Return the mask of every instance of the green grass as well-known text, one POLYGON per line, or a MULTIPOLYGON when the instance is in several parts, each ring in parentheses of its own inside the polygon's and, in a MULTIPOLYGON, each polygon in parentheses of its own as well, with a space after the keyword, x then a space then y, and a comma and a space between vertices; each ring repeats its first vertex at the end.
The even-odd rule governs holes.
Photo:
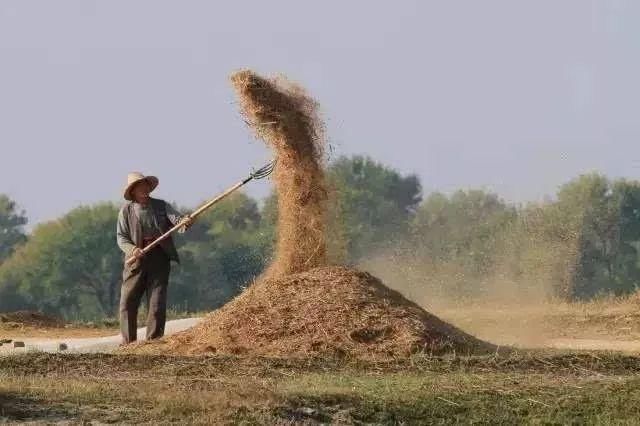
POLYGON ((217 423, 256 424, 327 423, 358 424, 637 424, 640 413, 640 358, 616 354, 562 353, 548 351, 523 353, 497 357, 425 358, 384 363, 368 363, 333 360, 305 360, 225 357, 195 358, 155 356, 69 355, 31 354, 0 358, 0 421, 88 421, 136 423, 205 424, 217 423))

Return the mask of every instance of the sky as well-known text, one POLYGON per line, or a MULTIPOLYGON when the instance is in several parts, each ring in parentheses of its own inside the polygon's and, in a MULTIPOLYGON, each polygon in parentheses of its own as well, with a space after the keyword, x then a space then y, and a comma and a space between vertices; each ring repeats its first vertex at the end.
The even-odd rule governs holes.
MULTIPOLYGON (((6 193, 25 209, 31 224, 51 220, 80 205, 103 201, 120 202, 127 172, 138 171, 160 177, 156 196, 191 207, 223 190, 269 159, 270 154, 261 141, 254 139, 241 118, 227 77, 235 70, 248 67, 266 75, 283 74, 306 87, 320 103, 333 156, 363 154, 405 173, 419 174, 426 192, 481 188, 496 192, 510 202, 536 201, 554 193, 561 184, 582 173, 597 171, 612 177, 640 178, 640 2, 636 0, 368 1, 362 0, 309 2, 297 0, 247 1, 139 0, 0 0, 0 193, 6 193)), ((259 198, 270 192, 270 181, 252 183, 247 192, 259 198)))

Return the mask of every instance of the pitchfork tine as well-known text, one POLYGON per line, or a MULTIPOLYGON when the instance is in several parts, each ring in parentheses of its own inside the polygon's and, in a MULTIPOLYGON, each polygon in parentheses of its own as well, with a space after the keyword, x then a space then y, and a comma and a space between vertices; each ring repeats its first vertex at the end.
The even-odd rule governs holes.
POLYGON ((252 173, 251 176, 254 179, 261 179, 266 177, 270 175, 273 171, 274 170, 277 163, 277 159, 275 159, 269 163, 261 168, 252 173))

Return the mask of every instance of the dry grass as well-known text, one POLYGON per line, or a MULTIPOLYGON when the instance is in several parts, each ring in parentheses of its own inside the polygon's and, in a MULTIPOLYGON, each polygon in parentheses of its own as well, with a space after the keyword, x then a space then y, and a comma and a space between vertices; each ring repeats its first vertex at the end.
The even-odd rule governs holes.
POLYGON ((49 338, 53 339, 64 338, 87 338, 109 336, 119 333, 119 329, 115 328, 101 328, 78 326, 69 325, 62 328, 41 328, 20 326, 7 328, 0 327, 0 339, 4 338, 9 339, 18 340, 22 338, 49 338))
POLYGON ((378 280, 369 274, 342 267, 323 267, 281 279, 261 280, 221 309, 213 313, 195 328, 166 339, 160 344, 141 344, 130 349, 139 353, 163 351, 179 354, 226 353, 305 357, 312 356, 347 357, 364 359, 405 358, 415 352, 430 353, 456 352, 460 353, 495 352, 496 348, 479 340, 440 320, 406 299, 400 294, 387 288, 378 280))
POLYGON ((265 277, 276 278, 326 264, 326 249, 325 230, 327 191, 322 165, 323 143, 323 127, 317 112, 317 103, 300 87, 284 79, 268 80, 250 71, 246 70, 235 73, 230 78, 239 99, 242 113, 257 136, 262 139, 275 151, 278 161, 274 174, 278 199, 277 247, 275 259, 265 273, 265 277))
POLYGON ((385 363, 337 363, 333 361, 222 357, 201 358, 116 356, 95 355, 67 356, 40 354, 0 358, 0 421, 70 422, 181 424, 421 424, 428 418, 437 423, 523 424, 611 423, 634 424, 640 411, 637 400, 640 396, 637 375, 640 371, 639 358, 608 354, 567 354, 546 352, 514 354, 504 357, 478 357, 416 358, 385 363))
MULTIPOLYGON (((539 262, 525 267, 528 272, 519 280, 507 275, 493 274, 483 278, 467 276, 459 265, 442 262, 430 265, 406 255, 404 251, 399 253, 385 252, 366 260, 361 266, 379 277, 390 286, 430 312, 473 335, 496 344, 529 347, 545 346, 550 339, 596 339, 605 341, 640 340, 640 300, 637 296, 623 297, 603 297, 587 302, 565 302, 554 296, 554 289, 563 281, 555 266, 570 263, 571 257, 559 249, 555 250, 547 245, 541 245, 536 252, 545 253, 538 258, 539 262), (542 263, 553 265, 542 268, 542 263)), ((570 251, 571 244, 567 244, 564 251, 570 251)))

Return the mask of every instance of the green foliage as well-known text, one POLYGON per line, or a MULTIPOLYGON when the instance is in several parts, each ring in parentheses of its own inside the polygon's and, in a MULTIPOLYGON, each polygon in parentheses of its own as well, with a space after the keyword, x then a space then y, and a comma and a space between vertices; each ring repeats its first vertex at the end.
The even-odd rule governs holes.
POLYGON ((416 175, 403 176, 398 172, 367 157, 356 156, 351 158, 343 157, 335 161, 328 170, 328 178, 333 191, 333 201, 330 215, 331 241, 334 245, 341 245, 345 253, 347 262, 355 262, 370 253, 385 248, 389 242, 399 239, 407 233, 409 220, 421 200, 421 185, 416 175))
POLYGON ((16 203, 6 195, 0 194, 0 264, 13 253, 14 249, 20 244, 27 240, 23 228, 27 223, 27 219, 23 211, 18 211, 16 203))
POLYGON ((475 273, 487 272, 492 256, 496 253, 500 235, 508 225, 512 223, 516 216, 516 209, 508 205, 496 195, 479 190, 458 191, 449 197, 439 193, 431 194, 420 206, 411 224, 411 233, 414 245, 422 255, 433 261, 459 259, 467 271, 475 273))
MULTIPOLYGON (((355 156, 350 158, 344 157, 339 158, 328 167, 327 176, 330 189, 330 196, 328 220, 328 235, 329 255, 333 263, 354 263, 370 253, 383 249, 393 242, 406 236, 409 220, 421 200, 421 184, 415 175, 404 176, 392 169, 374 161, 367 157, 355 156)), ((262 231, 265 240, 275 241, 277 214, 277 196, 273 192, 266 200, 262 213, 263 217, 262 231)))
POLYGON ((640 239, 640 183, 623 180, 612 181, 598 174, 582 175, 565 185, 559 191, 557 204, 566 224, 577 231, 578 237, 577 246, 579 254, 576 260, 574 280, 571 290, 572 296, 581 298, 590 297, 602 292, 613 293, 618 295, 634 291, 640 284, 640 267, 638 255, 638 243, 640 239))
POLYGON ((240 291, 241 287, 248 285, 262 270, 266 263, 271 242, 270 234, 261 232, 261 215, 256 202, 242 193, 236 193, 203 215, 185 235, 184 244, 179 247, 182 263, 172 278, 170 289, 170 300, 180 308, 192 311, 214 308, 223 304, 240 291))
POLYGON ((115 230, 117 215, 116 207, 111 204, 101 204, 91 207, 80 207, 73 210, 59 220, 40 225, 35 228, 27 243, 18 249, 14 255, 0 267, 0 281, 13 288, 23 297, 28 305, 43 311, 73 317, 80 317, 99 314, 110 315, 114 313, 121 276, 122 255, 115 243, 115 230), (94 303, 82 303, 89 301, 94 303))
MULTIPOLYGON (((327 175, 331 189, 328 237, 333 262, 359 263, 393 280, 404 274, 407 281, 423 287, 436 286, 444 291, 476 296, 496 282, 508 282, 519 288, 528 287, 569 299, 587 299, 602 293, 623 294, 635 291, 640 284, 640 183, 626 180, 611 181, 598 174, 580 176, 561 187, 554 201, 520 207, 509 205, 494 194, 479 190, 458 191, 450 195, 434 193, 421 201, 421 186, 416 176, 405 176, 367 157, 340 158, 329 166, 327 175)), ((64 315, 73 319, 115 315, 117 310, 123 257, 115 242, 116 206, 107 204, 76 208, 58 220, 37 226, 27 240, 22 230, 27 218, 7 196, 0 196, 0 310, 31 308, 64 315)), ((185 235, 175 237, 183 263, 174 267, 169 291, 171 308, 182 311, 204 311, 222 305, 258 276, 270 259, 276 234, 277 202, 275 195, 267 197, 261 210, 256 201, 241 193, 236 193, 203 215, 185 235)))
POLYGON ((473 295, 477 289, 500 281, 520 290, 571 299, 587 299, 603 293, 619 295, 635 291, 640 284, 640 265, 638 251, 640 240, 640 183, 621 180, 612 182, 599 174, 579 176, 559 189, 557 200, 541 204, 532 204, 519 209, 504 203, 497 196, 480 191, 458 191, 449 197, 436 193, 429 196, 418 210, 411 224, 411 239, 402 256, 414 268, 429 276, 447 291, 473 295))
POLYGON ((377 274, 416 300, 421 299, 428 295, 429 303, 436 299, 459 299, 463 297, 476 297, 484 291, 487 278, 493 274, 497 256, 503 249, 503 235, 512 227, 518 212, 494 194, 479 190, 457 191, 451 195, 436 193, 429 195, 420 205, 409 223, 409 236, 398 241, 394 247, 381 255, 364 262, 363 266, 377 274))

